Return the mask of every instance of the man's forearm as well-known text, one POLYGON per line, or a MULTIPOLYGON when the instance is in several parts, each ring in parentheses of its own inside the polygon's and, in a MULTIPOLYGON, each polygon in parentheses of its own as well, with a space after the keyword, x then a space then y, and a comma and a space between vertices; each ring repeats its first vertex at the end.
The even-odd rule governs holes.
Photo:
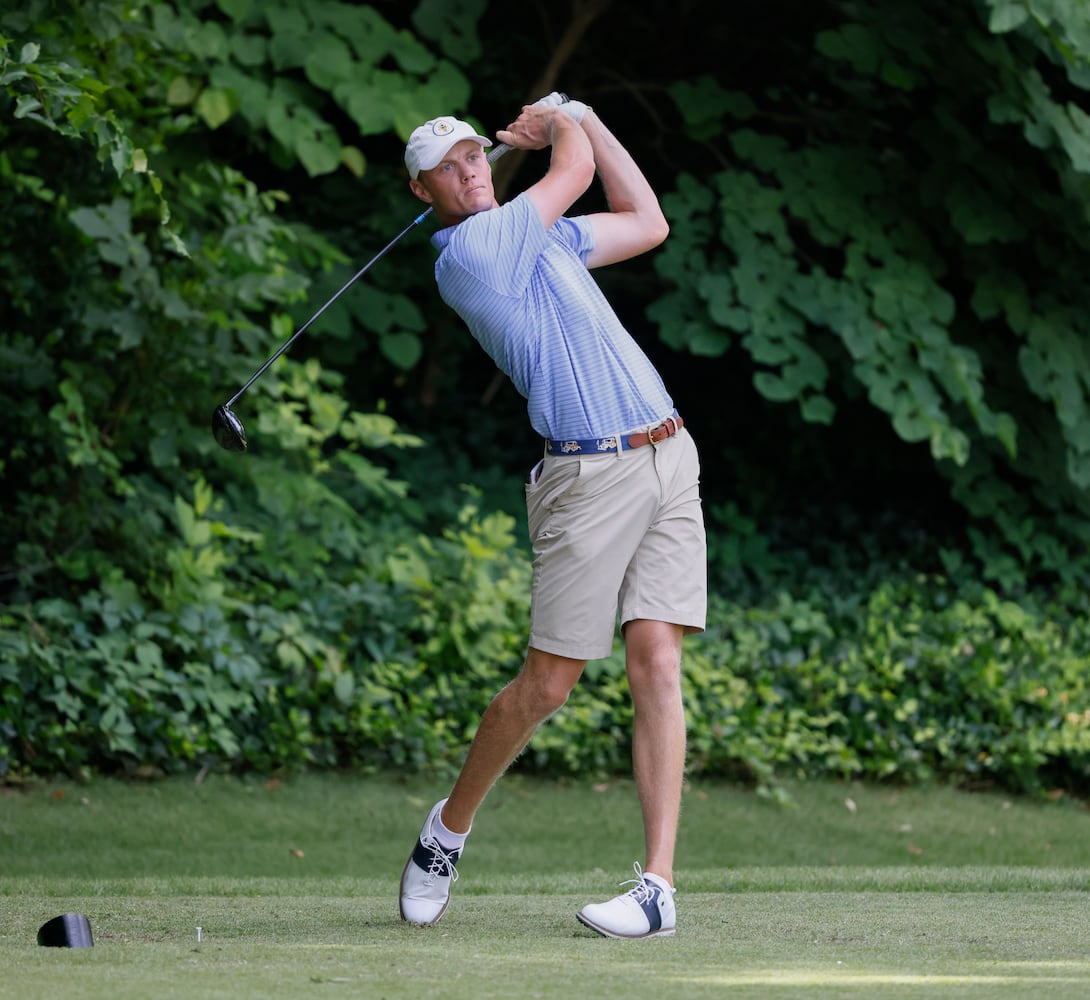
POLYGON ((657 196, 629 152, 602 122, 592 109, 588 108, 583 117, 582 127, 590 141, 596 167, 611 212, 629 212, 649 218, 662 216, 657 196))

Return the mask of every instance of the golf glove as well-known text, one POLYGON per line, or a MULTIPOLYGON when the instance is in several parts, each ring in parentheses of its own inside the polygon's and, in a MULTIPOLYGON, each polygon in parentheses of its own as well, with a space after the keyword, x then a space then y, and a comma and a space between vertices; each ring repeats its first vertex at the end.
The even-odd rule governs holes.
POLYGON ((560 107, 567 115, 580 124, 588 107, 584 102, 567 99, 565 95, 558 92, 553 92, 535 103, 541 105, 560 107))

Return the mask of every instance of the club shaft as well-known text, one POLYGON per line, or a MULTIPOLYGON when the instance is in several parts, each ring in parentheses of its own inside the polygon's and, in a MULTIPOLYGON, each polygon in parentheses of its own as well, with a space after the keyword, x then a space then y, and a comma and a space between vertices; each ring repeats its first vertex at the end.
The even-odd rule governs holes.
MULTIPOLYGON (((419 215, 361 268, 329 299, 271 356, 262 365, 226 404, 228 410, 265 372, 280 356, 284 354, 303 333, 335 302, 379 260, 432 213, 433 209, 429 207, 419 215)), ((488 163, 493 163, 512 148, 499 142, 487 155, 488 163)))
POLYGON ((281 355, 285 353, 302 334, 350 287, 393 247, 418 225, 428 217, 433 209, 429 208, 416 218, 358 271, 300 327, 292 335, 251 377, 226 404, 229 409, 235 402, 281 355))

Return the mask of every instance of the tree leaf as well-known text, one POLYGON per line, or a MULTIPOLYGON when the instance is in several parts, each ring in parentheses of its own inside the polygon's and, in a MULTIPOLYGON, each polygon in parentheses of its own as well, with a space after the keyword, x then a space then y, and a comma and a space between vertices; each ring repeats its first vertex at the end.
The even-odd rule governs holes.
POLYGON ((831 425, 835 416, 836 406, 825 396, 818 395, 806 397, 800 404, 800 410, 804 419, 809 422, 827 425, 831 425))
POLYGON ((36 97, 32 95, 21 95, 17 98, 14 113, 15 119, 21 119, 25 118, 33 112, 37 111, 43 107, 41 101, 36 97))
POLYGON ((408 370, 414 367, 419 361, 422 355, 422 345, 419 337, 415 334, 407 332, 382 334, 379 341, 380 348, 384 356, 402 370, 408 370))
POLYGON ((988 0, 992 8, 990 13, 988 26, 990 31, 995 34, 1001 34, 1013 31, 1026 23, 1030 15, 1027 4, 1022 0, 988 0))
POLYGON ((420 0, 413 13, 412 24, 422 36, 438 46, 446 57, 466 66, 481 56, 478 22, 487 8, 487 0, 420 0))
POLYGON ((216 0, 216 5, 236 23, 244 22, 249 16, 255 5, 255 0, 216 0))
POLYGON ((213 130, 217 129, 231 118, 238 106, 238 98, 231 90, 211 87, 205 89, 198 98, 195 107, 197 112, 208 127, 213 130))
POLYGON ((359 178, 363 177, 366 171, 366 158, 360 149, 354 146, 346 145, 341 147, 340 155, 341 161, 350 171, 355 177, 359 178))
POLYGON ((202 89, 197 81, 184 75, 178 75, 173 77, 167 87, 166 96, 167 104, 173 107, 187 106, 196 100, 202 89))
POLYGON ((325 31, 314 35, 309 39, 308 52, 304 65, 306 74, 311 83, 325 90, 331 90, 341 82, 355 83, 360 69, 347 44, 337 36, 325 31))
POLYGON ((763 371, 755 374, 753 378, 753 383, 758 392, 766 398, 775 402, 787 402, 796 399, 796 388, 790 381, 779 375, 763 371))

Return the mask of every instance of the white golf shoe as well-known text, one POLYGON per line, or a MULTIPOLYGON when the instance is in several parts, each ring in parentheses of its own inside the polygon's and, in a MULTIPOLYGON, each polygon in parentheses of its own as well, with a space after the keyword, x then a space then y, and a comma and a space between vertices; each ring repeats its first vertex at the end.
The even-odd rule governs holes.
POLYGON ((620 884, 636 883, 631 890, 608 901, 585 906, 576 916, 579 921, 601 935, 611 938, 639 938, 674 935, 676 930, 675 889, 657 875, 643 872, 639 864, 634 863, 636 878, 620 884))
POLYGON ((458 873, 455 866, 459 857, 459 850, 448 851, 432 835, 432 824, 445 803, 445 799, 436 804, 429 813, 416 844, 405 865, 400 882, 400 913, 403 920, 418 925, 432 925, 441 918, 449 904, 452 884, 457 881, 458 873))

